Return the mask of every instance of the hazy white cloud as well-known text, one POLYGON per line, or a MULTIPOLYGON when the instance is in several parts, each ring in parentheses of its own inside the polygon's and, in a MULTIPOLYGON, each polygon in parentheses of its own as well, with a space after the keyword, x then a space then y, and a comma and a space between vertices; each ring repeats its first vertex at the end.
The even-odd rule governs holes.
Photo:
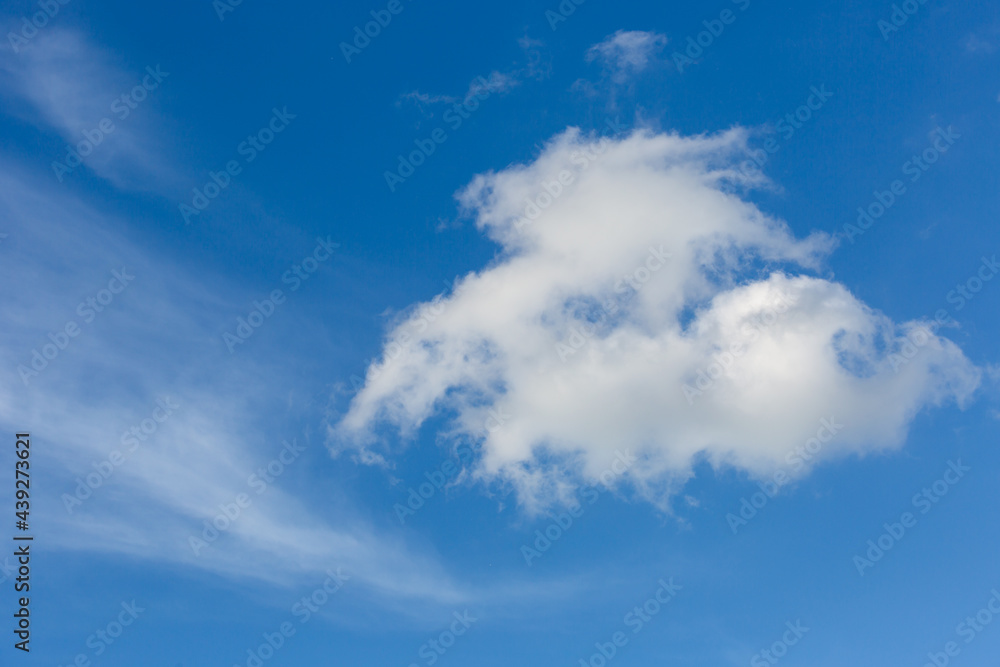
POLYGON ((481 97, 493 94, 505 94, 520 86, 525 79, 544 79, 549 75, 551 67, 546 57, 543 42, 526 36, 518 39, 518 45, 521 49, 526 61, 524 65, 515 67, 507 71, 494 70, 488 75, 475 77, 470 83, 465 93, 461 95, 442 95, 425 93, 415 90, 401 95, 397 103, 408 102, 416 106, 427 115, 427 109, 437 104, 452 104, 469 101, 478 96, 481 97))
POLYGON ((1000 30, 994 28, 990 29, 984 29, 976 33, 971 33, 967 35, 963 41, 963 45, 968 53, 979 54, 991 54, 996 51, 997 46, 1000 41, 1000 30))
POLYGON ((415 106, 428 117, 432 115, 428 110, 439 104, 454 105, 484 98, 493 94, 504 94, 519 86, 521 82, 516 73, 505 73, 497 71, 492 71, 489 76, 478 76, 471 81, 466 92, 459 96, 428 94, 415 90, 401 95, 396 105, 401 107, 403 102, 407 102, 415 106))
POLYGON ((474 96, 490 93, 506 93, 521 84, 515 74, 492 71, 488 77, 477 77, 471 84, 465 96, 466 101, 474 96))
POLYGON ((404 101, 409 102, 422 109, 429 106, 440 103, 453 103, 458 101, 457 97, 445 95, 433 95, 416 91, 411 91, 400 96, 396 106, 401 106, 404 101))
MULTIPOLYGON (((3 74, 2 93, 15 100, 14 109, 20 104, 22 116, 42 129, 58 133, 68 146, 75 148, 82 142, 96 143, 92 151, 82 148, 83 166, 76 166, 71 172, 89 168, 118 187, 158 190, 178 179, 175 171, 162 158, 165 146, 156 136, 156 100, 162 86, 170 86, 170 67, 165 63, 148 63, 149 68, 134 72, 124 71, 109 53, 93 44, 78 31, 53 26, 39 33, 29 45, 16 54, 8 50, 0 53, 0 70, 3 74), (111 123, 112 131, 106 134, 101 129, 102 121, 111 123)), ((52 154, 50 162, 67 163, 67 147, 52 154)), ((61 178, 73 178, 60 171, 61 178)))
POLYGON ((526 35, 518 40, 518 44, 522 51, 526 59, 526 63, 523 69, 521 70, 526 77, 542 80, 550 76, 552 67, 551 62, 551 58, 545 47, 545 43, 541 40, 533 38, 526 35))
POLYGON ((309 432, 288 431, 283 417, 293 398, 275 367, 262 368, 258 359, 243 349, 238 359, 227 352, 219 334, 259 292, 202 271, 194 277, 187 268, 151 254, 109 227, 109 221, 57 185, 16 177, 16 168, 0 160, 0 208, 7 235, 0 264, 5 335, 0 344, 0 363, 8 380, 0 386, 0 423, 10 432, 29 429, 38 444, 39 466, 46 471, 46 489, 33 508, 38 521, 52 528, 52 548, 120 554, 212 572, 225 577, 298 585, 340 565, 352 576, 352 587, 389 605, 452 605, 467 599, 467 591, 454 582, 427 549, 415 549, 399 536, 372 526, 346 498, 316 497, 294 482, 316 459, 329 461, 321 444, 309 445, 309 432), (74 497, 80 480, 106 466, 112 451, 128 452, 122 434, 152 416, 158 397, 180 405, 92 494, 68 513, 64 494, 74 497), (195 553, 189 541, 243 492, 254 501, 217 540, 195 553), (306 452, 259 495, 248 476, 279 456, 283 436, 306 447, 306 452), (88 323, 76 306, 107 284, 112 269, 135 276, 129 286, 88 323), (71 320, 80 330, 25 386, 17 368, 31 368, 31 351, 51 342, 71 320))
POLYGON ((578 482, 596 480, 620 451, 630 449, 638 458, 625 477, 641 495, 665 507, 700 458, 763 475, 786 462, 786 454, 815 436, 824 418, 844 425, 824 448, 819 459, 900 446, 915 414, 925 406, 969 399, 981 375, 954 344, 913 322, 896 324, 856 299, 843 285, 795 273, 817 268, 834 243, 825 233, 796 239, 785 224, 768 216, 740 195, 752 184, 734 168, 747 151, 744 131, 687 138, 639 131, 619 140, 595 139, 571 129, 553 139, 535 161, 478 176, 458 196, 480 228, 503 249, 494 263, 461 279, 455 292, 418 305, 388 336, 385 359, 373 366, 344 418, 330 429, 333 450, 360 449, 371 462, 392 454, 384 436, 387 423, 408 438, 432 415, 450 415, 449 437, 478 440, 482 454, 473 472, 483 479, 514 484, 529 511, 560 499, 578 482))
POLYGON ((631 31, 619 30, 601 42, 590 47, 586 54, 586 60, 590 62, 598 60, 609 70, 614 81, 620 83, 624 81, 632 74, 642 71, 652 62, 667 43, 667 39, 664 35, 650 31, 631 31))

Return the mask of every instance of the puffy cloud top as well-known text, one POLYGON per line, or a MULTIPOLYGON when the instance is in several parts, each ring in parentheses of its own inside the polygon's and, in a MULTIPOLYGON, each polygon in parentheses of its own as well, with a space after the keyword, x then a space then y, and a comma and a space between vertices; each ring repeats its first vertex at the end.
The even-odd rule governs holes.
POLYGON ((528 511, 565 499, 576 483, 598 480, 622 451, 637 457, 622 478, 641 495, 664 508, 700 458, 762 475, 782 466, 797 475, 824 458, 900 446, 914 415, 925 406, 951 401, 962 404, 978 386, 980 373, 954 344, 920 322, 897 324, 860 302, 840 283, 793 273, 817 268, 835 242, 820 232, 801 240, 742 196, 751 183, 734 167, 746 151, 746 134, 738 129, 712 136, 687 137, 638 131, 622 139, 597 139, 571 129, 554 138, 533 162, 478 176, 457 196, 479 227, 503 248, 496 262, 459 280, 453 293, 415 306, 388 336, 385 358, 370 368, 365 385, 330 435, 333 449, 358 448, 374 461, 390 451, 375 435, 386 422, 409 437, 432 414, 452 415, 450 436, 471 438, 482 444, 474 475, 513 484, 528 511), (794 458, 794 451, 812 438, 823 447, 806 465, 794 458))

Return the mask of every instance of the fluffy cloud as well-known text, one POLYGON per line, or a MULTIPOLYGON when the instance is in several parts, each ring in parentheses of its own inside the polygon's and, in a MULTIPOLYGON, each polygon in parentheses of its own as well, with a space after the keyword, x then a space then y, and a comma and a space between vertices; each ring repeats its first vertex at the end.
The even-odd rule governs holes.
POLYGON ((383 360, 370 368, 364 386, 330 436, 333 449, 358 448, 372 461, 390 454, 382 437, 386 423, 409 437, 434 414, 450 416, 449 437, 474 439, 481 447, 474 475, 513 484, 528 511, 561 500, 576 483, 596 480, 622 450, 638 458, 622 479, 641 495, 665 507, 699 460, 738 467, 758 476, 785 465, 788 453, 817 435, 823 418, 844 425, 813 460, 900 446, 914 415, 925 406, 966 401, 978 385, 980 373, 955 345, 920 322, 896 324, 856 299, 843 285, 795 273, 817 268, 835 243, 824 233, 797 240, 783 222, 769 217, 742 196, 752 184, 734 168, 747 149, 743 131, 688 138, 640 131, 619 140, 595 139, 571 129, 554 138, 535 162, 477 176, 458 196, 482 230, 503 249, 493 264, 458 281, 454 292, 415 306, 389 335, 383 360))

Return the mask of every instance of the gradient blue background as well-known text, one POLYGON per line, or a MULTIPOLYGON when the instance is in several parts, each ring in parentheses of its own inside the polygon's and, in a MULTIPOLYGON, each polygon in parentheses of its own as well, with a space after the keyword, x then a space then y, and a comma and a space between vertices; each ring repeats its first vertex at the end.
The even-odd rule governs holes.
MULTIPOLYGON (((220 339, 245 302, 219 308, 216 337, 202 344, 222 360, 212 372, 215 382, 239 392, 234 368, 248 359, 280 369, 282 404, 260 406, 256 428, 270 441, 319 430, 348 404, 351 382, 380 351, 390 314, 442 292, 445 282, 488 263, 498 249, 460 216, 452 195, 477 173, 532 159, 540 144, 569 125, 600 131, 612 116, 686 134, 710 133, 737 125, 766 129, 804 102, 811 86, 825 85, 835 96, 769 160, 765 170, 783 190, 754 195, 763 209, 787 221, 797 235, 840 229, 893 180, 935 127, 953 126, 962 138, 867 233, 832 253, 826 273, 898 322, 948 308, 961 326, 946 332, 975 364, 989 368, 998 358, 998 282, 956 313, 945 295, 1000 249, 997 149, 1000 144, 1000 8, 991 2, 929 2, 886 41, 875 23, 891 13, 891 2, 751 3, 693 66, 678 74, 669 57, 730 3, 586 2, 553 32, 543 14, 559 3, 411 3, 348 65, 337 47, 379 2, 271 4, 246 0, 220 22, 209 1, 154 4, 73 0, 52 22, 81 31, 135 75, 158 62, 170 77, 137 113, 149 113, 185 180, 173 193, 119 189, 82 167, 58 184, 49 163, 64 153, 65 140, 2 106, 3 159, 22 173, 93 207, 107 231, 177 265, 210 294, 222 286, 254 299, 272 289, 283 271, 329 234, 341 251, 231 358, 220 339), (475 76, 525 67, 524 36, 536 40, 548 74, 491 97, 393 194, 382 173, 441 121, 439 108, 425 111, 400 98, 411 90, 461 96, 475 76), (293 124, 190 226, 183 225, 176 206, 236 154, 237 144, 265 123, 276 105, 298 115, 293 124), (618 29, 657 31, 669 39, 661 62, 612 94, 585 50, 618 29), (593 98, 572 90, 579 78, 597 82, 593 98)), ((446 457, 429 423, 392 473, 329 457, 319 446, 278 482, 324 516, 350 511, 432 550, 456 579, 501 587, 508 581, 547 592, 530 602, 481 599, 467 606, 481 620, 437 663, 443 665, 577 665, 620 628, 625 613, 655 593, 658 578, 673 576, 684 590, 611 661, 621 665, 745 665, 798 618, 811 630, 780 662, 789 665, 919 665, 955 637, 955 625, 982 607, 1000 581, 998 412, 994 378, 988 377, 973 406, 920 413, 902 451, 827 464, 770 502, 735 536, 724 517, 757 487, 742 475, 699 468, 673 518, 605 493, 535 565, 527 568, 518 548, 549 522, 526 520, 503 489, 468 485, 437 494, 402 528, 391 508, 446 457), (971 466, 971 472, 877 565, 860 578, 851 559, 911 506, 911 497, 940 476, 950 458, 971 466)), ((124 600, 136 599, 147 611, 94 665, 245 665, 246 650, 290 617, 290 605, 319 585, 283 587, 115 553, 48 549, 41 515, 33 567, 34 633, 30 658, 13 651, 5 629, 1 664, 67 665, 124 600)), ((345 590, 266 665, 424 665, 416 650, 446 627, 450 610, 424 614, 386 607, 345 590)), ((991 666, 1000 652, 1000 619, 955 657, 954 664, 991 666)), ((0 254, 29 252, 15 238, 24 219, 8 219, 0 254)), ((5 431, 30 428, 44 448, 45 426, 7 413, 5 431)), ((5 1, 1 14, 6 30, 35 5, 5 1)), ((35 495, 63 492, 38 468, 35 495)), ((0 587, 0 608, 9 620, 14 595, 7 580, 0 587)), ((10 482, 0 485, 4 511, 10 506, 10 482)), ((22 386, 12 366, 3 382, 22 386)), ((174 364, 169 348, 153 363, 174 364)), ((0 461, 12 468, 11 449, 5 446, 0 461)))

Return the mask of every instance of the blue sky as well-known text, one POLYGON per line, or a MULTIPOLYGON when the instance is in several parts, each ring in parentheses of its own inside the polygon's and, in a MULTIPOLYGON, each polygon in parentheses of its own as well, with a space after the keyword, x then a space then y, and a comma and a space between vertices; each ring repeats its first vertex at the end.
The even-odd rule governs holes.
MULTIPOLYGON (((1000 533, 991 518, 1000 485, 996 257, 1000 252, 995 157, 1000 134, 1000 15, 992 2, 676 3, 529 2, 495 5, 393 1, 276 7, 222 1, 173 4, 5 2, 0 67, 1 421, 7 434, 32 433, 32 652, 2 646, 3 665, 593 665, 990 665, 1000 649, 1000 533)), ((0 558, 0 607, 15 612, 10 558, 0 558)), ((14 484, 6 482, 0 498, 13 515, 14 484)), ((0 459, 14 468, 13 436, 0 459)))

